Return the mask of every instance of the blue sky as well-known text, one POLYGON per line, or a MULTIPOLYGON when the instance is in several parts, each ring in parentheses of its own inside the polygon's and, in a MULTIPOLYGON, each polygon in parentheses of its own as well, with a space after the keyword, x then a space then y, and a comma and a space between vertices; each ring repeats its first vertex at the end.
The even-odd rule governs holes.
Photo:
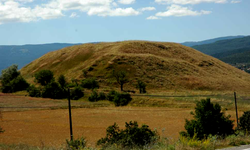
POLYGON ((56 42, 65 43, 82 43, 104 41, 143 40, 174 42, 197 41, 223 36, 240 35, 250 35, 250 0, 0 0, 0 45, 12 45, 33 44, 52 43, 56 42))

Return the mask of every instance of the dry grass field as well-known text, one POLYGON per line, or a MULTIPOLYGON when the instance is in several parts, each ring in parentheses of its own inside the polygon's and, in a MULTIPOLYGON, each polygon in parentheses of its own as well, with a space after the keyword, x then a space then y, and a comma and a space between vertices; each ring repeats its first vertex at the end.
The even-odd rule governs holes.
MULTIPOLYGON (((185 119, 191 119, 190 111, 194 110, 194 100, 188 103, 184 100, 176 99, 176 104, 174 99, 168 101, 170 101, 173 105, 167 105, 163 107, 153 107, 149 105, 146 107, 136 107, 132 105, 125 107, 115 107, 107 102, 90 103, 83 100, 79 101, 72 101, 72 105, 79 108, 72 109, 73 129, 74 137, 78 137, 85 136, 88 142, 88 146, 94 147, 97 140, 105 136, 106 128, 116 122, 120 127, 124 127, 125 122, 132 121, 138 121, 139 124, 147 124, 152 129, 156 129, 162 137, 168 137, 177 139, 180 131, 184 130, 185 119), (183 108, 181 104, 182 100, 184 102, 183 106, 190 104, 188 108, 183 108), (172 107, 179 102, 180 106, 172 107)), ((2 94, 0 96, 0 107, 10 107, 2 109, 2 119, 0 124, 5 131, 3 134, 0 134, 0 143, 9 144, 17 144, 21 143, 30 145, 44 147, 42 146, 53 147, 65 147, 65 140, 69 138, 69 126, 68 113, 66 100, 56 100, 37 98, 33 98, 22 96, 17 96, 2 94)), ((234 120, 235 113, 233 109, 224 112, 231 115, 234 120)), ((160 98, 153 99, 151 100, 157 102, 164 100, 160 98)), ((135 98, 135 101, 143 100, 143 98, 135 98)), ((220 102, 224 100, 216 99, 214 101, 220 102)), ((242 115, 242 111, 241 109, 239 114, 242 115)))

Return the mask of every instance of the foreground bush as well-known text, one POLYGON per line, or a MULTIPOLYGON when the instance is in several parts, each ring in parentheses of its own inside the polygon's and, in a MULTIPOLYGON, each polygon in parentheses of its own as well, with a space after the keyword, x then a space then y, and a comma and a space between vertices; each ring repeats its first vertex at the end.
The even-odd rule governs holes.
POLYGON ((126 127, 123 131, 123 129, 119 129, 119 127, 115 122, 114 125, 108 127, 106 131, 106 137, 99 140, 98 139, 97 145, 99 145, 103 147, 107 147, 112 145, 114 144, 118 145, 123 148, 130 148, 137 147, 141 148, 146 145, 149 145, 155 143, 158 139, 157 132, 149 129, 149 126, 145 125, 142 125, 140 128, 135 120, 135 122, 130 121, 128 124, 126 121, 125 126, 126 127))
POLYGON ((67 150, 77 150, 84 149, 86 146, 86 142, 85 138, 81 137, 81 138, 76 139, 72 141, 70 141, 66 140, 67 146, 67 150))
POLYGON ((238 119, 240 120, 239 125, 239 129, 243 131, 243 132, 248 134, 249 132, 250 134, 250 111, 248 111, 244 112, 244 114, 238 119))
POLYGON ((186 122, 185 126, 186 132, 181 132, 182 136, 194 137, 194 135, 196 135, 198 139, 202 139, 206 138, 210 135, 226 136, 234 133, 233 126, 233 122, 234 121, 230 120, 230 116, 225 116, 223 112, 221 111, 221 107, 219 104, 215 104, 211 103, 210 99, 205 99, 207 100, 202 100, 196 103, 195 112, 196 113, 191 112, 191 113, 194 117, 194 119, 189 121, 190 120, 186 120, 186 122))

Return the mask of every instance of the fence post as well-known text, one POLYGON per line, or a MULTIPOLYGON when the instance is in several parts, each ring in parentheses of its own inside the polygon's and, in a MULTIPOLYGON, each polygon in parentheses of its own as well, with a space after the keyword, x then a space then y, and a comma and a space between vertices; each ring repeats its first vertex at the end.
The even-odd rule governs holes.
POLYGON ((237 103, 236 92, 234 92, 235 105, 236 115, 237 127, 238 129, 238 116, 237 107, 237 103))
POLYGON ((72 123, 71 111, 71 107, 70 96, 70 90, 68 87, 68 104, 69 112, 69 116, 70 130, 70 136, 72 142, 73 140, 73 136, 72 123))

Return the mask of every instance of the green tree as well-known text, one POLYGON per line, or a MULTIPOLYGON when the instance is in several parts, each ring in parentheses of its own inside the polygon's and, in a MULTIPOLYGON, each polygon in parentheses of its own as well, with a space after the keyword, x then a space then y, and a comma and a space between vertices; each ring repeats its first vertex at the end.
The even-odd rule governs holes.
POLYGON ((138 91, 141 93, 146 93, 146 85, 143 81, 139 80, 137 82, 136 88, 140 90, 138 91))
POLYGON ((23 78, 18 70, 17 71, 18 67, 17 65, 12 65, 6 69, 2 70, 2 73, 0 78, 1 80, 2 88, 2 92, 5 93, 9 93, 13 92, 20 91, 27 89, 29 86, 29 85, 24 78, 23 78))
POLYGON ((42 92, 42 97, 45 98, 60 99, 62 99, 67 97, 65 92, 64 91, 57 82, 53 81, 49 83, 44 87, 44 88, 42 92))
POLYGON ((127 72, 122 70, 123 71, 117 71, 117 73, 114 69, 113 71, 113 75, 115 78, 118 84, 120 84, 120 88, 122 92, 123 90, 123 86, 124 84, 129 82, 127 76, 127 72))
POLYGON ((219 104, 215 104, 211 103, 210 99, 207 99, 196 102, 195 113, 191 112, 191 113, 194 117, 194 119, 189 121, 190 120, 186 120, 185 128, 187 132, 181 132, 182 135, 187 135, 185 136, 193 137, 195 134, 199 140, 207 137, 209 135, 215 135, 224 136, 232 134, 234 132, 233 127, 233 122, 234 121, 230 120, 230 114, 229 116, 225 116, 225 114, 221 111, 221 107, 219 104))
POLYGON ((244 112, 244 114, 238 119, 240 120, 239 125, 239 129, 245 132, 246 133, 250 133, 250 111, 248 111, 244 112))
POLYGON ((67 83, 66 79, 64 75, 60 75, 58 78, 58 82, 63 89, 65 89, 67 85, 67 83))
POLYGON ((41 84, 42 86, 46 86, 48 84, 52 81, 54 81, 54 75, 52 71, 48 70, 42 70, 38 72, 35 74, 35 80, 36 82, 41 84))

